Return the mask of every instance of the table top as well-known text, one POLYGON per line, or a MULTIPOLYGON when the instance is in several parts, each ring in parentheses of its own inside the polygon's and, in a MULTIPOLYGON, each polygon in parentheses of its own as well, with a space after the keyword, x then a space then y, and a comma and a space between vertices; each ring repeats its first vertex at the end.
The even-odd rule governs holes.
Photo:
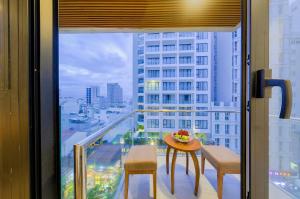
POLYGON ((197 151, 201 149, 202 144, 196 139, 194 139, 187 143, 182 143, 177 141, 169 134, 164 138, 164 142, 169 146, 174 149, 186 152, 197 151))

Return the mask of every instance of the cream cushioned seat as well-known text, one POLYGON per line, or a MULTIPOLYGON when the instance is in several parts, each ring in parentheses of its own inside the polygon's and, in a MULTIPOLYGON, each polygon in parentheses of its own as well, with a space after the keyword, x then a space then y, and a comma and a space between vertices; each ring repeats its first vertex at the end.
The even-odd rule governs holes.
POLYGON ((156 147, 148 145, 140 145, 138 146, 133 146, 130 150, 128 154, 124 164, 125 172, 125 177, 124 198, 127 199, 128 199, 129 175, 136 174, 152 174, 153 176, 153 185, 154 199, 156 199, 156 178, 157 162, 156 147))
POLYGON ((125 169, 129 171, 134 170, 155 170, 157 169, 157 165, 156 148, 153 146, 146 145, 142 145, 140 146, 135 146, 131 148, 125 161, 125 169))
POLYGON ((233 170, 240 170, 240 157, 227 148, 223 146, 206 146, 202 148, 202 153, 209 161, 213 166, 218 168, 220 167, 224 170, 228 170, 226 169, 233 170))
POLYGON ((229 149, 223 146, 203 146, 201 150, 201 173, 204 174, 205 163, 205 159, 206 160, 211 163, 211 164, 217 171, 217 181, 218 187, 217 185, 218 193, 218 199, 222 199, 223 180, 223 176, 226 174, 240 174, 240 157, 232 151, 229 149))

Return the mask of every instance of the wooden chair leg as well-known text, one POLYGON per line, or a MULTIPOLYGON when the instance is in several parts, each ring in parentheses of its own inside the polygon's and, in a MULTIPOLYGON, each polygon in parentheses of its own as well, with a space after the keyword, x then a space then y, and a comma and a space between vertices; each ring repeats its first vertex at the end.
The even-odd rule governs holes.
POLYGON ((175 167, 177 155, 177 151, 175 148, 174 151, 172 160, 171 175, 171 193, 174 194, 174 181, 175 167))
POLYGON ((172 148, 168 146, 167 148, 166 155, 166 173, 169 174, 169 154, 171 149, 172 148))
POLYGON ((195 184, 194 195, 197 196, 198 192, 199 182, 200 178, 200 174, 199 163, 196 155, 195 152, 190 152, 191 154, 192 159, 193 159, 195 170, 195 184))
POLYGON ((217 178, 218 188, 217 186, 218 194, 218 199, 222 199, 223 182, 223 178, 224 174, 219 171, 217 171, 217 178))
POLYGON ((187 151, 186 153, 186 175, 188 175, 189 167, 189 156, 187 151))
POLYGON ((127 171, 125 171, 125 182, 124 195, 124 199, 128 199, 128 194, 129 180, 129 175, 127 171))
POLYGON ((204 174, 205 166, 205 158, 203 154, 201 156, 201 170, 202 176, 204 174))
POLYGON ((154 171, 153 176, 153 189, 154 199, 156 199, 157 185, 157 176, 156 171, 154 171))

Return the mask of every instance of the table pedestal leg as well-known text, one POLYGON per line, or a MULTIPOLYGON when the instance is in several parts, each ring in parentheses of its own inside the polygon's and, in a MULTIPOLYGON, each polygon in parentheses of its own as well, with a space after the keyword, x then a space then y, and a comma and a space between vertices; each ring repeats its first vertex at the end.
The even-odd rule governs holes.
POLYGON ((171 175, 171 193, 174 194, 174 181, 175 167, 177 155, 177 151, 175 148, 174 151, 172 160, 171 175))
POLYGON ((198 191, 200 177, 200 174, 199 163, 196 155, 195 152, 190 152, 191 156, 192 157, 195 169, 195 186, 194 193, 197 197, 198 191))
POLYGON ((186 153, 186 175, 188 175, 189 167, 189 156, 187 151, 186 153))
POLYGON ((166 157, 166 173, 169 174, 169 155, 171 147, 167 146, 166 157))

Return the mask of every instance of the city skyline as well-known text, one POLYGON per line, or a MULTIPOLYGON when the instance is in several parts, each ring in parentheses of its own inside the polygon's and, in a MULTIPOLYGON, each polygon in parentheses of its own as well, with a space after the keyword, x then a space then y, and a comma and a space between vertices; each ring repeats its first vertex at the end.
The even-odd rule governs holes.
POLYGON ((85 98, 86 87, 96 86, 100 87, 100 94, 104 96, 106 95, 106 84, 116 82, 120 84, 124 91, 124 98, 128 100, 131 98, 132 92, 132 54, 132 33, 68 33, 64 32, 59 34, 59 71, 60 91, 61 97, 66 97, 85 98))

